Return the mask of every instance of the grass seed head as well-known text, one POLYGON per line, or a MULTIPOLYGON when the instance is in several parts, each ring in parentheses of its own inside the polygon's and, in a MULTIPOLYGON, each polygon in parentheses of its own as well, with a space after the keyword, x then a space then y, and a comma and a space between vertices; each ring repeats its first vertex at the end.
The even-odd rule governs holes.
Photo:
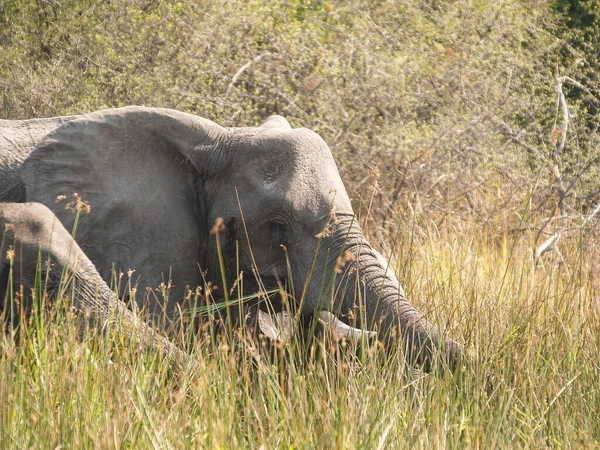
POLYGON ((224 219, 221 217, 217 217, 213 226, 211 230, 211 235, 217 235, 221 232, 225 230, 225 226, 224 219))
MULTIPOLYGON (((91 208, 89 202, 81 198, 81 196, 76 192, 72 195, 75 200, 68 202, 65 206, 65 210, 73 212, 82 212, 86 214, 90 214, 91 208)), ((58 195, 55 202, 58 204, 67 199, 66 195, 58 195)))

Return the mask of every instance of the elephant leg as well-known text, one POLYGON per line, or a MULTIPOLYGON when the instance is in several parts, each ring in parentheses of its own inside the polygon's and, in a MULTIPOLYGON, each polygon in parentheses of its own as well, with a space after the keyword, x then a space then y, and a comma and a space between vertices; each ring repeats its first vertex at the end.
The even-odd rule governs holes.
POLYGON ((92 324, 102 328, 114 323, 135 342, 145 343, 179 364, 194 363, 186 354, 139 319, 122 303, 102 278, 94 266, 70 235, 50 210, 41 204, 33 203, 0 203, 0 299, 6 303, 12 301, 9 297, 19 291, 20 301, 26 304, 36 286, 36 272, 41 266, 46 284, 45 289, 54 295, 67 276, 73 284, 68 292, 73 295, 73 305, 87 317, 92 324))

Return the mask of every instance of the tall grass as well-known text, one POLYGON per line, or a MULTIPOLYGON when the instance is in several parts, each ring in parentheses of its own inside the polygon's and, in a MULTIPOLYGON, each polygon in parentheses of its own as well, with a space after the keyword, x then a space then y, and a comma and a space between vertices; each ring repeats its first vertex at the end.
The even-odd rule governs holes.
POLYGON ((22 325, 18 345, 9 334, 0 337, 0 443, 2 448, 153 448, 548 448, 588 448, 600 446, 600 365, 598 241, 575 235, 563 240, 557 250, 534 261, 531 237, 490 236, 464 228, 461 233, 443 234, 433 231, 403 241, 397 269, 413 303, 471 350, 470 363, 456 373, 435 373, 417 378, 408 376, 400 353, 384 354, 377 345, 357 351, 349 344, 335 344, 326 337, 313 347, 313 358, 302 357, 304 350, 293 344, 270 347, 237 334, 233 339, 198 336, 193 350, 200 370, 176 372, 161 358, 127 341, 113 328, 103 340, 93 336, 78 340, 77 324, 66 297, 48 313, 22 325))

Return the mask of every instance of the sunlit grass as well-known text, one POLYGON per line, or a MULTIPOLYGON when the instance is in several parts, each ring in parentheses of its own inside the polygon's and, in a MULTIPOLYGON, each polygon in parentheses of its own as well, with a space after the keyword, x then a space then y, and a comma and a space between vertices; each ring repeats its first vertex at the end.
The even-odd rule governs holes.
POLYGON ((492 237, 471 230, 450 235, 428 234, 405 242, 397 267, 412 302, 455 338, 469 346, 471 362, 457 373, 436 373, 416 379, 408 375, 400 354, 385 354, 375 347, 355 351, 350 344, 338 346, 326 339, 312 349, 313 358, 304 358, 304 350, 293 344, 271 347, 238 335, 234 339, 198 337, 193 352, 200 365, 196 372, 178 371, 156 355, 119 336, 119 329, 110 330, 107 338, 90 337, 79 341, 73 313, 61 306, 22 326, 18 344, 7 334, 0 339, 0 440, 3 448, 177 448, 413 448, 494 448, 597 447, 600 443, 598 415, 600 408, 598 242, 575 235, 561 241, 558 248, 535 262, 530 237, 492 237))

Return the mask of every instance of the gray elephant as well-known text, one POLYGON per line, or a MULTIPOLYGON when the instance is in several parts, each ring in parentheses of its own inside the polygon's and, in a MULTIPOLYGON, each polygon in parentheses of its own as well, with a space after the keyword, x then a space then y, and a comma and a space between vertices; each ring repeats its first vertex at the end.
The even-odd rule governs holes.
MULTIPOLYGON (((409 360, 430 363, 440 348, 447 362, 456 363, 464 352, 461 345, 443 336, 408 300, 384 258, 366 241, 356 219, 348 196, 326 143, 314 131, 293 128, 280 116, 271 116, 258 128, 224 128, 208 120, 173 110, 126 106, 73 117, 24 121, 0 122, 0 159, 5 160, 0 187, 0 202, 36 202, 47 206, 67 229, 73 228, 75 216, 60 200, 75 193, 89 213, 79 216, 76 241, 105 281, 110 281, 114 269, 124 272, 134 270, 137 303, 151 311, 173 316, 181 299, 208 280, 216 286, 244 285, 242 295, 285 286, 305 316, 320 311, 330 312, 347 323, 351 317, 363 329, 376 330, 380 338, 389 342, 401 338, 409 360)), ((228 289, 220 288, 226 298, 228 289)))

